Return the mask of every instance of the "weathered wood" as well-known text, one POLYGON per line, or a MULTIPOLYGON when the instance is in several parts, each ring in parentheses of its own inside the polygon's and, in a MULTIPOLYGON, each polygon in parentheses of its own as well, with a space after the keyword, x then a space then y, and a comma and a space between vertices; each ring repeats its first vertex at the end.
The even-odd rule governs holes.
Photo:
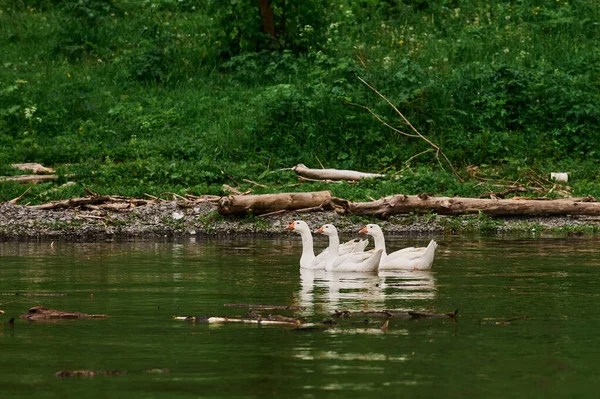
POLYGON ((44 166, 38 163, 25 163, 21 164, 12 164, 11 166, 17 169, 27 171, 31 171, 36 174, 52 173, 56 172, 52 169, 44 166))
POLYGON ((18 183, 34 182, 36 183, 45 181, 54 180, 58 179, 58 175, 21 175, 19 176, 6 176, 0 177, 0 182, 11 181, 20 182, 18 183))
POLYGON ((28 312, 19 317, 25 319, 32 321, 50 321, 62 319, 79 319, 102 318, 106 318, 108 315, 100 314, 88 314, 77 312, 64 311, 58 310, 48 309, 42 306, 39 306, 30 308, 28 312))
POLYGON ((304 178, 320 180, 345 180, 356 181, 366 178, 382 177, 385 175, 372 173, 367 173, 349 170, 325 169, 312 169, 307 167, 303 164, 298 164, 291 169, 304 178))
POLYGON ((447 197, 436 197, 408 195, 401 194, 383 198, 377 201, 356 203, 337 198, 333 199, 337 212, 343 214, 364 215, 386 217, 391 215, 426 212, 432 212, 442 215, 451 215, 474 214, 481 212, 487 215, 502 216, 517 215, 521 216, 542 215, 600 215, 600 202, 587 202, 590 200, 570 201, 565 199, 561 200, 509 199, 490 199, 447 197))
POLYGON ((327 191, 319 191, 321 192, 268 194, 260 195, 237 195, 224 197, 219 201, 218 212, 223 215, 242 215, 250 212, 255 215, 263 214, 283 210, 289 211, 308 208, 317 207, 327 210, 333 209, 331 192, 327 191))

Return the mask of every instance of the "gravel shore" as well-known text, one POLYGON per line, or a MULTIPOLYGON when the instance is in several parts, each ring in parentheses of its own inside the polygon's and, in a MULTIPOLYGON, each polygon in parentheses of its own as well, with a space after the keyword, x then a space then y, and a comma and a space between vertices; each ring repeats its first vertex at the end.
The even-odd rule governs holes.
POLYGON ((134 208, 116 211, 85 211, 73 209, 51 210, 40 210, 29 207, 5 203, 0 205, 0 241, 25 240, 49 240, 92 241, 169 238, 192 236, 208 236, 242 234, 274 235, 291 233, 284 229, 291 220, 302 219, 315 229, 325 223, 333 223, 342 232, 356 232, 368 222, 378 222, 387 234, 422 235, 457 234, 465 232, 483 232, 496 234, 551 231, 576 232, 588 231, 593 232, 600 230, 600 218, 583 216, 547 217, 509 217, 499 218, 470 216, 448 217, 437 215, 402 215, 394 216, 385 221, 372 218, 339 215, 334 212, 284 213, 263 217, 240 218, 234 217, 224 217, 218 214, 215 206, 207 202, 183 207, 174 202, 163 202, 134 208))

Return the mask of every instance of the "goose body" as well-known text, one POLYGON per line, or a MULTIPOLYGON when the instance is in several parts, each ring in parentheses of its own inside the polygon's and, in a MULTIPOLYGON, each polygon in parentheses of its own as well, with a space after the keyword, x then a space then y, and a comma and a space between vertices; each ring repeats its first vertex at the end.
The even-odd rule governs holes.
POLYGON ((376 249, 373 253, 369 252, 355 252, 344 254, 339 254, 339 238, 337 230, 332 224, 325 224, 315 232, 324 234, 329 237, 329 252, 325 261, 325 270, 337 272, 372 272, 378 269, 380 259, 383 251, 376 249))
MULTIPOLYGON (((325 269, 326 260, 330 250, 329 247, 324 249, 319 255, 315 256, 313 244, 313 238, 309 227, 305 221, 295 220, 286 227, 287 230, 293 230, 299 233, 302 239, 302 253, 300 261, 300 267, 303 269, 312 269, 316 270, 321 269, 325 269)), ((353 252, 363 252, 368 243, 368 240, 363 240, 355 239, 342 244, 338 244, 338 252, 341 254, 345 254, 353 252)))
POLYGON ((382 250, 382 254, 379 265, 379 270, 397 270, 401 269, 418 270, 427 270, 431 269, 437 244, 434 240, 431 240, 427 247, 409 247, 387 254, 385 244, 385 239, 382 229, 377 224, 370 224, 360 230, 360 233, 365 233, 370 235, 374 238, 375 250, 382 250))

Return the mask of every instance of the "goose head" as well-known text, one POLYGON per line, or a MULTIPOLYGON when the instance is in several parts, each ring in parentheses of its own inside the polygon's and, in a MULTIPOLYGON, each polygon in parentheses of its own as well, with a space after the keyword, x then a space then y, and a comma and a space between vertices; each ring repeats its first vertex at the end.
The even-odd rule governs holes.
POLYGON ((337 229, 331 224, 325 224, 320 228, 315 231, 315 233, 318 233, 323 234, 329 236, 337 235, 337 229))
POLYGON ((294 230, 300 232, 310 232, 310 229, 307 223, 303 221, 299 220, 295 220, 290 223, 285 229, 288 230, 294 230))
POLYGON ((380 226, 375 224, 369 224, 359 231, 359 233, 364 233, 368 234, 372 236, 381 234, 383 236, 383 232, 380 226))

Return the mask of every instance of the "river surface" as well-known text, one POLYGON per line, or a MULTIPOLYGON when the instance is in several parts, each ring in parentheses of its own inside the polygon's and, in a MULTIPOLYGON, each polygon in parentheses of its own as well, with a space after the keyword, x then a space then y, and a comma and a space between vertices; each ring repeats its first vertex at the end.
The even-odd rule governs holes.
MULTIPOLYGON (((278 238, 200 239, 179 242, 69 243, 0 243, 0 310, 0 397, 5 398, 234 398, 267 397, 293 398, 363 397, 540 398, 563 397, 597 398, 600 381, 600 237, 541 238, 440 236, 432 272, 390 272, 375 274, 300 273, 298 263, 302 245, 297 235, 278 238), (329 318, 334 310, 409 310, 447 313, 458 309, 458 319, 392 319, 384 329, 382 319, 346 319, 324 331, 294 331, 290 327, 241 324, 207 324, 175 320, 172 316, 242 316, 247 310, 224 304, 301 305, 298 311, 265 311, 318 322, 329 318), (54 309, 109 315, 106 319, 67 320, 49 323, 27 321, 18 317, 31 307, 40 305, 54 309), (114 375, 56 377, 55 372, 76 370, 125 372, 114 375)), ((430 237, 388 237, 388 249, 426 245, 430 237)))

